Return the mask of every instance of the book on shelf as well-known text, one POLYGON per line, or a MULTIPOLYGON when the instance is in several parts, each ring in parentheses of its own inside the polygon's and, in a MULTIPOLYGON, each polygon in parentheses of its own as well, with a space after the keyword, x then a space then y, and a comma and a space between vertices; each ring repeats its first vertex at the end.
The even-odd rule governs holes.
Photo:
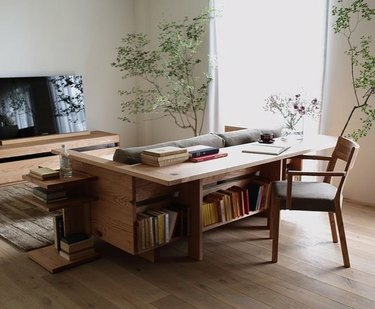
POLYGON ((56 214, 53 218, 54 237, 54 245, 57 250, 60 250, 60 242, 63 237, 64 237, 64 226, 63 215, 61 214, 56 214))
POLYGON ((238 199, 237 193, 227 189, 225 190, 223 190, 225 189, 217 191, 224 194, 228 196, 227 197, 226 201, 228 204, 227 208, 231 208, 231 218, 234 219, 240 217, 240 212, 239 208, 238 199))
POLYGON ((248 192, 247 188, 245 188, 238 186, 233 186, 227 189, 234 192, 237 192, 238 200, 239 205, 240 215, 243 216, 249 213, 248 196, 248 192))
POLYGON ((214 147, 203 145, 197 145, 193 146, 187 147, 187 150, 189 154, 189 157, 192 158, 199 157, 207 155, 216 154, 218 153, 220 149, 216 147, 214 147))
POLYGON ((233 217, 231 201, 231 199, 229 195, 221 192, 215 191, 217 192, 212 192, 209 194, 215 196, 219 199, 222 200, 224 206, 225 216, 226 221, 228 221, 232 219, 233 217))
POLYGON ((167 243, 175 236, 185 235, 187 234, 182 234, 182 230, 187 228, 186 217, 187 216, 182 214, 183 208, 177 210, 172 205, 171 208, 151 209, 141 212, 137 214, 138 232, 137 234, 138 238, 138 249, 142 250, 167 243), (183 222, 179 220, 185 220, 183 222))
POLYGON ((59 251, 59 255, 64 258, 70 261, 74 261, 86 258, 94 255, 95 253, 95 249, 92 247, 91 247, 72 253, 68 253, 62 250, 59 251))
POLYGON ((249 189, 238 186, 231 186, 232 190, 237 190, 238 192, 242 192, 240 193, 241 197, 242 209, 244 215, 245 215, 249 214, 250 210, 249 201, 249 195, 248 190, 249 189))
POLYGON ((47 167, 37 167, 39 168, 34 168, 30 169, 30 171, 29 175, 33 177, 37 178, 41 180, 46 180, 55 178, 59 178, 60 174, 59 171, 57 171, 47 167))
POLYGON ((70 244, 90 238, 90 235, 85 233, 73 233, 68 235, 67 235, 63 237, 63 241, 69 244, 70 244))
POLYGON ((250 211, 255 211, 260 209, 262 200, 263 192, 264 185, 263 185, 256 183, 250 183, 248 187, 249 195, 249 199, 250 211))
POLYGON ((33 196, 37 199, 43 202, 49 204, 47 203, 52 203, 60 201, 67 200, 68 198, 67 196, 63 197, 51 198, 47 198, 47 199, 40 196, 34 194, 33 196))
POLYGON ((216 154, 211 154, 195 157, 193 157, 189 158, 189 161, 197 163, 197 162, 201 162, 215 159, 225 157, 229 154, 225 153, 214 153, 216 154))
POLYGON ((178 216, 177 215, 176 225, 173 229, 175 230, 174 235, 175 236, 189 236, 190 234, 190 229, 189 220, 190 213, 189 208, 184 205, 179 203, 175 203, 167 207, 167 209, 177 212, 178 216))
POLYGON ((158 233, 155 233, 156 227, 156 219, 152 216, 151 215, 144 212, 140 212, 142 213, 137 214, 138 228, 138 236, 140 240, 140 249, 146 249, 155 246, 155 235, 158 233))
POLYGON ((168 242, 172 239, 175 234, 178 216, 178 212, 172 210, 167 208, 164 208, 160 210, 168 214, 168 219, 169 227, 168 231, 170 232, 166 235, 166 242, 168 242))
POLYGON ((67 253, 72 253, 86 249, 94 246, 94 239, 92 235, 90 235, 83 233, 74 233, 76 234, 71 234, 60 239, 60 248, 67 253))
POLYGON ((166 214, 160 211, 156 210, 147 210, 146 213, 153 217, 154 217, 154 241, 155 245, 161 245, 165 243, 166 241, 166 236, 168 232, 169 235, 169 226, 167 225, 166 214))
POLYGON ((187 153, 187 149, 185 148, 181 148, 174 146, 165 146, 163 147, 153 148, 142 151, 143 154, 145 154, 160 157, 173 155, 183 153, 187 153))
POLYGON ((246 148, 241 152, 248 153, 266 154, 273 155, 278 155, 289 149, 291 147, 288 145, 284 145, 286 146, 280 145, 272 145, 264 144, 252 143, 248 145, 246 145, 246 148))
POLYGON ((40 187, 34 187, 32 191, 34 195, 42 198, 46 200, 59 198, 66 197, 66 190, 64 189, 59 188, 57 189, 47 189, 40 187))
POLYGON ((223 222, 227 221, 224 200, 223 196, 218 196, 220 195, 210 193, 204 197, 203 201, 208 203, 212 203, 214 208, 213 210, 216 217, 216 212, 217 214, 217 222, 223 222))
POLYGON ((146 154, 145 153, 141 153, 141 159, 142 163, 153 166, 160 167, 172 165, 184 162, 185 161, 189 159, 188 154, 189 153, 186 152, 182 153, 159 157, 146 154))

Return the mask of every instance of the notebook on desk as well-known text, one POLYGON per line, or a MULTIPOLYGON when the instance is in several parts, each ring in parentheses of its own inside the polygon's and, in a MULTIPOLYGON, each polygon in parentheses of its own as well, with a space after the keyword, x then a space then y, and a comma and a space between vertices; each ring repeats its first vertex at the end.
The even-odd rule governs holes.
POLYGON ((267 145, 254 143, 247 146, 246 145, 246 149, 242 150, 242 152, 247 153, 270 154, 268 155, 279 155, 291 147, 288 145, 283 145, 285 146, 279 145, 267 145))

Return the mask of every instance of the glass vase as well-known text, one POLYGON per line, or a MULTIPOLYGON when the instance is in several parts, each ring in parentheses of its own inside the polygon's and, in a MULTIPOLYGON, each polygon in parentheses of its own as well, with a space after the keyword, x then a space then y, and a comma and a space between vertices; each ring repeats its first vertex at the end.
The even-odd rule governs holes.
POLYGON ((304 130, 304 121, 303 116, 298 122, 292 125, 288 124, 288 125, 285 124, 282 129, 281 132, 281 136, 282 140, 286 141, 289 140, 303 140, 304 130))

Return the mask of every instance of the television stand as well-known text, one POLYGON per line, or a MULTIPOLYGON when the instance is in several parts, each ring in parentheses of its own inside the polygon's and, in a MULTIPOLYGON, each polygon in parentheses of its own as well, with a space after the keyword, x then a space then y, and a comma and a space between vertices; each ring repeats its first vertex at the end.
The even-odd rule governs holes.
POLYGON ((7 145, 18 144, 28 142, 38 141, 56 139, 62 138, 63 139, 70 137, 75 137, 85 135, 90 135, 92 131, 80 131, 82 132, 67 133, 59 134, 55 134, 36 136, 28 137, 12 139, 0 140, 0 145, 7 145))
POLYGON ((83 132, 62 134, 25 138, 21 138, 22 142, 6 143, 0 145, 0 185, 22 181, 22 175, 27 174, 31 168, 39 166, 45 166, 55 169, 59 169, 59 157, 51 152, 52 149, 60 148, 63 143, 67 148, 89 153, 99 157, 107 156, 113 154, 114 150, 119 146, 119 135, 100 131, 87 131, 83 132))

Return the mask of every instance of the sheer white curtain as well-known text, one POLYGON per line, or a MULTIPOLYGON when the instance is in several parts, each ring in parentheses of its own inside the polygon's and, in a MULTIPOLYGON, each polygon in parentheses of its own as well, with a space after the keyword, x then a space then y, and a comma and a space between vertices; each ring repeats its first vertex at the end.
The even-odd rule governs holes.
POLYGON ((263 1, 247 0, 210 0, 211 7, 220 10, 220 16, 214 20, 211 26, 210 52, 215 55, 217 76, 211 86, 209 105, 209 129, 222 130, 225 124, 249 127, 265 127, 272 123, 276 125, 281 124, 282 120, 269 112, 262 110, 266 99, 270 94, 294 95, 299 93, 308 98, 322 98, 326 32, 327 1, 323 0, 267 0, 263 1))
POLYGON ((66 133, 86 130, 85 113, 83 104, 78 97, 82 96, 82 89, 76 85, 82 85, 82 77, 77 75, 78 76, 64 76, 50 77, 48 78, 50 94, 52 96, 53 108, 56 114, 59 114, 55 118, 58 133, 66 133))

